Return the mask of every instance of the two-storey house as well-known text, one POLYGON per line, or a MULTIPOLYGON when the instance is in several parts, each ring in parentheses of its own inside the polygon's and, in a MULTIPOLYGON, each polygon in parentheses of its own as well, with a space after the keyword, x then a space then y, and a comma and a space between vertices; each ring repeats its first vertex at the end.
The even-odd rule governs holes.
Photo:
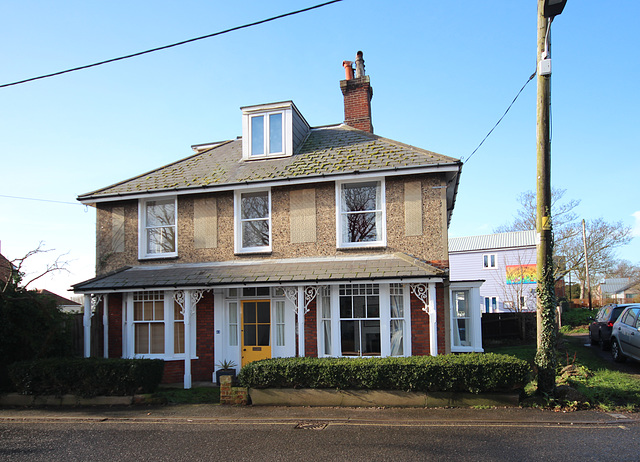
POLYGON ((399 356, 444 354, 451 351, 452 312, 449 306, 448 232, 461 170, 461 161, 374 135, 371 116, 372 89, 359 52, 354 76, 350 61, 344 63, 347 78, 339 83, 344 97, 345 123, 312 128, 292 101, 241 107, 242 136, 235 139, 192 147, 196 154, 136 177, 80 196, 78 201, 97 207, 97 277, 74 286, 75 293, 85 293, 85 330, 93 322, 104 323, 104 356, 163 358, 166 362, 164 382, 210 381, 219 361, 227 360, 242 365, 261 358, 300 356, 399 356))

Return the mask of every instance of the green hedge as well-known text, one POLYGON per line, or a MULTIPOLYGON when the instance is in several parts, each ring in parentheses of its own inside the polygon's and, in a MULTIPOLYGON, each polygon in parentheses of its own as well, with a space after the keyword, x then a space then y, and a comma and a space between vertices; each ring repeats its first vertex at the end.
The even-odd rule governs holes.
POLYGON ((253 362, 243 367, 238 377, 241 384, 246 387, 257 388, 322 388, 345 389, 374 389, 416 391, 463 391, 472 393, 513 390, 524 387, 530 372, 530 367, 527 362, 511 356, 489 353, 471 353, 467 354, 382 358, 278 358, 253 362))
POLYGON ((164 368, 164 360, 138 359, 69 358, 50 358, 46 359, 17 362, 9 366, 9 376, 19 393, 30 395, 51 395, 60 396, 66 394, 73 394, 84 397, 103 396, 128 396, 138 393, 151 393, 156 389, 161 380, 164 368))

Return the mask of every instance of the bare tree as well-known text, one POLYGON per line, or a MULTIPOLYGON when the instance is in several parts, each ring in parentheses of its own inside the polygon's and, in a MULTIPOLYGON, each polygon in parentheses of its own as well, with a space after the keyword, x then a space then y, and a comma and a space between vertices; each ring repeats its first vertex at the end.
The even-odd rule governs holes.
POLYGON ((34 274, 28 274, 24 272, 24 265, 27 260, 38 254, 53 252, 56 249, 44 249, 44 242, 40 241, 36 249, 29 251, 25 256, 10 261, 11 271, 11 275, 3 285, 2 290, 3 294, 12 285, 25 289, 32 283, 46 275, 61 271, 68 272, 68 261, 63 259, 68 253, 57 256, 54 261, 46 264, 44 268, 38 271, 34 274))
MULTIPOLYGON (((580 282, 581 288, 581 297, 584 298, 586 279, 585 269, 584 250, 582 239, 581 224, 574 209, 580 204, 579 200, 562 200, 567 190, 558 188, 552 188, 552 214, 554 233, 554 276, 557 281, 569 273, 574 274, 580 282)), ((624 225, 622 221, 611 223, 606 222, 603 218, 586 220, 587 236, 587 254, 589 259, 590 275, 593 280, 598 280, 614 268, 617 262, 615 253, 618 248, 629 243, 632 239, 631 228, 624 225)), ((503 232, 536 229, 536 196, 534 192, 528 191, 519 195, 518 200, 522 206, 513 222, 495 228, 493 232, 503 232)))

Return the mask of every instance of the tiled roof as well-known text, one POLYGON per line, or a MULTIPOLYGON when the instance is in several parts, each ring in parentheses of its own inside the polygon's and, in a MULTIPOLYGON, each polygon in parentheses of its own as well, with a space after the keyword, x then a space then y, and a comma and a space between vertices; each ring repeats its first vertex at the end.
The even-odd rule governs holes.
POLYGON ((444 271, 404 254, 398 253, 363 257, 333 257, 277 260, 239 261, 187 264, 177 264, 128 267, 116 272, 74 285, 75 292, 100 292, 118 290, 153 289, 162 289, 243 285, 279 285, 369 281, 373 279, 423 280, 445 276, 444 271))
POLYGON ((486 235, 472 236, 453 238, 449 238, 448 242, 449 246, 449 252, 456 252, 511 248, 536 246, 536 230, 529 230, 527 231, 521 231, 501 233, 486 235))
POLYGON ((293 156, 270 159, 242 161, 242 139, 237 139, 222 143, 210 149, 136 177, 102 189, 79 196, 78 200, 90 200, 94 198, 131 195, 143 192, 151 192, 211 188, 227 185, 256 182, 285 180, 295 178, 345 174, 355 172, 392 170, 406 168, 442 165, 460 165, 460 160, 407 145, 344 125, 311 129, 309 135, 293 156))

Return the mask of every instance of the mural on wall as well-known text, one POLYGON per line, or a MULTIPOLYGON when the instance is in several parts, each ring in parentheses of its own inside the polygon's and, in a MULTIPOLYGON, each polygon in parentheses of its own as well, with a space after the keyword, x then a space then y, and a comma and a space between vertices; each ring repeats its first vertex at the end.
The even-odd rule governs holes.
POLYGON ((536 284, 536 264, 527 264, 523 265, 506 265, 506 284, 536 284))

